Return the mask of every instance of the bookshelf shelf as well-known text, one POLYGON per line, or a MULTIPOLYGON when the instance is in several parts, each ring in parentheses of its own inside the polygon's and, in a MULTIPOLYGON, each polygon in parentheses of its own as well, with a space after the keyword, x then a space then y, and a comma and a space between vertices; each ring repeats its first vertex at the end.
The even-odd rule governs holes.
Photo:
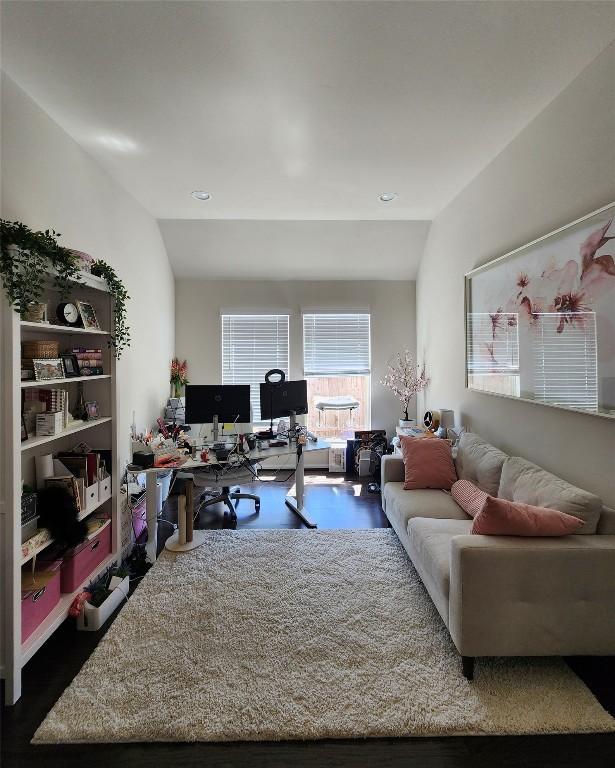
POLYGON ((91 336, 109 336, 111 332, 102 329, 96 330, 67 326, 56 324, 44 323, 25 321, 21 320, 20 325, 23 330, 34 330, 38 332, 45 333, 55 332, 69 335, 77 334, 91 336))
POLYGON ((62 385, 68 383, 92 381, 100 380, 111 379, 111 374, 100 374, 102 375, 84 376, 74 377, 40 381, 30 380, 21 382, 21 388, 37 388, 41 387, 62 385))
POLYGON ((53 436, 35 437, 29 439, 21 443, 21 450, 26 451, 33 448, 53 442, 69 435, 75 434, 99 425, 112 421, 112 417, 102 417, 97 419, 86 422, 81 422, 74 426, 69 427, 58 434, 53 436))
MULTIPOLYGON (((31 554, 21 559, 21 565, 24 565, 55 542, 55 540, 51 538, 39 546, 31 554)), ((106 499, 82 513, 78 516, 78 520, 82 520, 92 514, 109 499, 106 499)), ((112 523, 111 522, 110 518, 109 521, 88 535, 87 540, 91 540, 112 523)))

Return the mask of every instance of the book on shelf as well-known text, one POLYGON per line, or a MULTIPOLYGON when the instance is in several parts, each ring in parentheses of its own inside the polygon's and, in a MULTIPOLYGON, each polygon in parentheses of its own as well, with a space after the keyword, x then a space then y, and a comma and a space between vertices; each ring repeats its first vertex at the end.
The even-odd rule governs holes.
POLYGON ((54 486, 61 486, 67 490, 74 500, 78 513, 85 511, 86 500, 85 497, 85 484, 83 479, 71 475, 58 476, 50 477, 45 479, 45 483, 46 487, 54 486))
POLYGON ((99 453, 95 451, 82 454, 71 452, 62 452, 58 454, 58 458, 67 469, 76 476, 82 478, 88 486, 92 485, 101 478, 100 473, 101 469, 104 469, 105 464, 99 453))
POLYGON ((71 351, 77 358, 80 374, 83 376, 103 375, 102 352, 102 348, 97 348, 91 349, 83 347, 76 347, 71 351))

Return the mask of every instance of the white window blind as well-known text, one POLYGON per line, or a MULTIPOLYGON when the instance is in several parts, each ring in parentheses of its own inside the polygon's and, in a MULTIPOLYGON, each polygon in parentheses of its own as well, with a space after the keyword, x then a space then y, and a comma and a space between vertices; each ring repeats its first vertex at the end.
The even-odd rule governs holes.
POLYGON ((518 372, 519 368, 519 348, 518 313, 468 313, 468 372, 474 374, 508 374, 518 372))
POLYGON ((370 313, 326 313, 307 313, 303 314, 304 376, 354 375, 370 373, 370 313))
POLYGON ((564 323, 562 313, 540 313, 534 329, 534 396, 539 401, 581 410, 598 411, 598 402, 596 322, 595 312, 584 312, 569 316, 572 322, 564 323))
POLYGON ((260 421, 260 383, 264 381, 265 373, 274 368, 280 368, 288 376, 289 362, 289 314, 222 314, 222 384, 249 384, 251 388, 252 421, 260 421))

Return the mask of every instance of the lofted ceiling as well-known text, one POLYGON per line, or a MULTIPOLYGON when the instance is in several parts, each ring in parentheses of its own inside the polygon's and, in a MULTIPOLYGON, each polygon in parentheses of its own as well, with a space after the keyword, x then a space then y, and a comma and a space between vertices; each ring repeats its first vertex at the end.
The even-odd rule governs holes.
MULTIPOLYGON (((425 220, 431 219, 615 38, 615 4, 599 2, 513 2, 10 2, 2 6, 2 66, 12 79, 160 221, 174 269, 186 270, 185 247, 206 265, 215 248, 198 248, 199 238, 214 233, 218 244, 230 236, 224 228, 203 228, 198 220, 355 220, 416 222, 407 249, 424 240, 425 220), (206 203, 192 199, 190 191, 204 189, 213 196, 206 203), (377 198, 383 192, 397 192, 396 200, 385 204, 377 198)), ((397 231, 382 249, 382 268, 397 268, 397 231)), ((341 271, 341 266, 323 258, 323 278, 341 271)), ((237 255, 234 270, 250 267, 237 255)), ((271 255, 271 273, 279 267, 271 255)))

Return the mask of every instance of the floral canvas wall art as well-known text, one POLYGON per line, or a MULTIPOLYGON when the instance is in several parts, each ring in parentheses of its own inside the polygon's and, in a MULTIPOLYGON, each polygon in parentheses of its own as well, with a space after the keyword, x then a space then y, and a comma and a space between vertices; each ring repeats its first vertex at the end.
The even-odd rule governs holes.
POLYGON ((615 208, 613 204, 469 273, 466 277, 466 373, 468 388, 596 414, 615 417, 615 208))

